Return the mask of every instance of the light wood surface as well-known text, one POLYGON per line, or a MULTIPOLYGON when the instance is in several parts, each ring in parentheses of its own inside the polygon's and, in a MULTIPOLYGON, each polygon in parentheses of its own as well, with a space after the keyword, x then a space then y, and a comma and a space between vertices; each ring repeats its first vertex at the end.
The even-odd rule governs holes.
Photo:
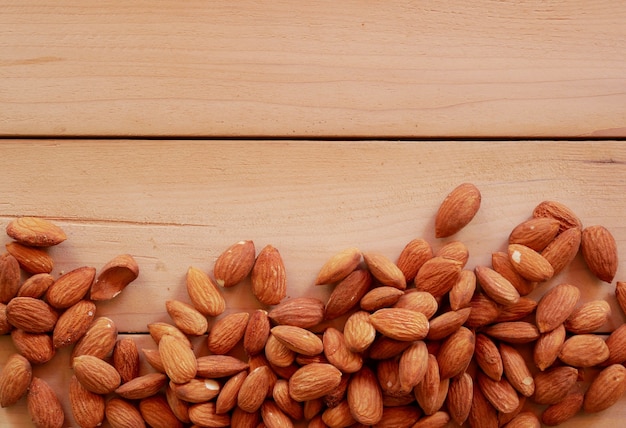
MULTIPOLYGON (((187 300, 183 276, 192 265, 210 272, 215 259, 227 246, 241 239, 253 239, 258 249, 269 243, 277 247, 284 258, 288 277, 288 297, 315 296, 325 300, 330 288, 311 285, 320 267, 333 253, 352 245, 364 251, 378 251, 395 260, 405 244, 413 238, 424 237, 437 249, 450 240, 462 240, 470 250, 469 267, 489 263, 491 252, 504 249, 511 228, 529 217, 534 206, 546 199, 562 201, 576 211, 585 225, 602 224, 614 234, 620 255, 626 254, 626 227, 622 218, 626 208, 626 145, 616 141, 590 142, 521 142, 263 141, 172 141, 0 140, 0 154, 4 165, 0 172, 0 227, 19 215, 38 215, 52 220, 67 231, 68 240, 50 251, 56 262, 54 275, 86 264, 100 269, 109 259, 124 252, 134 255, 140 265, 140 277, 113 301, 98 304, 97 314, 112 317, 121 333, 131 333, 141 347, 154 346, 145 333, 148 322, 169 320, 164 304, 167 299, 187 300), (434 215, 442 199, 454 187, 464 181, 474 182, 482 192, 482 207, 470 225, 449 239, 434 239, 434 215)), ((612 307, 612 319, 600 331, 609 332, 626 320, 614 297, 615 287, 592 278, 579 254, 570 270, 537 289, 531 296, 538 298, 549 285, 566 280, 580 287, 584 300, 606 299, 612 307)), ((618 426, 626 415, 626 397, 618 405, 602 413, 578 417, 564 427, 618 426)), ((65 391, 71 371, 67 366, 68 353, 62 350, 51 363, 35 369, 37 374, 51 381, 59 391, 65 391)), ((245 283, 226 291, 228 311, 249 310, 259 307, 245 283)), ((0 427, 31 427, 23 399, 17 406, 0 410, 0 427)), ((0 368, 13 349, 9 336, 0 338, 0 368)), ((626 278, 626 264, 621 264, 616 279, 626 278)), ((60 393, 69 417, 67 426, 72 426, 66 396, 60 393)), ((10 242, 6 234, 0 243, 10 242)))
POLYGON ((426 2, 395 0, 380 2, 322 0, 317 2, 270 1, 160 1, 29 1, 1 0, 0 5, 0 136, 139 136, 390 137, 426 138, 493 137, 625 137, 626 133, 626 5, 625 1, 499 1, 495 0, 426 2))

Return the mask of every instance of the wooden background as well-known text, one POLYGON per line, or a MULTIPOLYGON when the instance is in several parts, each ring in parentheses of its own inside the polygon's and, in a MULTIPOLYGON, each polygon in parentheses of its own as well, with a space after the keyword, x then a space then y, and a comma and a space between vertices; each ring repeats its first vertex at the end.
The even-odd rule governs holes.
MULTIPOLYGON (((69 240, 50 251, 56 261, 54 275, 86 264, 99 269, 116 254, 132 253, 140 263, 140 277, 114 301, 98 304, 98 314, 113 317, 121 333, 132 335, 144 348, 153 346, 145 334, 148 322, 168 320, 164 304, 168 298, 186 299, 183 278, 190 264, 210 271, 219 252, 240 239, 252 239, 258 248, 273 243, 285 258, 290 296, 306 295, 327 298, 328 289, 311 285, 325 259, 348 245, 396 257, 408 240, 425 237, 436 249, 448 241, 433 238, 434 213, 445 194, 462 181, 474 182, 484 195, 481 209, 471 224, 456 236, 470 248, 470 266, 489 263, 490 252, 503 249, 510 229, 528 217, 536 204, 546 199, 560 200, 574 209, 586 225, 603 224, 615 235, 621 255, 626 253, 626 47, 626 4, 618 1, 446 1, 435 4, 414 1, 362 2, 173 2, 24 2, 0 1, 0 228, 19 215, 48 217, 66 230, 69 240)), ((569 281, 581 287, 584 299, 608 299, 614 315, 601 332, 608 332, 626 320, 614 299, 614 286, 597 282, 587 271, 579 255, 569 272, 550 282, 569 281)), ((616 407, 596 415, 579 416, 565 427, 619 426, 626 413, 626 397, 616 407)), ((50 364, 34 369, 62 392, 72 372, 67 367, 68 353, 63 350, 50 364)), ((0 410, 0 427, 31 427, 23 400, 17 406, 0 410)), ((259 307, 244 285, 227 291, 229 312, 259 307)), ((0 337, 0 368, 14 349, 8 337, 0 337)), ((626 278, 626 267, 620 266, 616 280, 626 278)))

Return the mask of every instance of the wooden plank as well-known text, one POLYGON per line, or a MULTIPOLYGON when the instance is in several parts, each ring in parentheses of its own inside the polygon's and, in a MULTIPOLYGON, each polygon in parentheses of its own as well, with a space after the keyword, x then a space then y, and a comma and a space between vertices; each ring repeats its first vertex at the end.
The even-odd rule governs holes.
MULTIPOLYGON (((559 200, 574 209, 586 225, 603 224, 614 234, 620 254, 626 254, 626 229, 621 215, 626 209, 626 146, 616 141, 566 143, 522 142, 258 141, 175 141, 5 140, 0 142, 0 157, 5 161, 0 173, 0 227, 20 215, 39 215, 53 220, 67 231, 68 240, 50 251, 56 262, 54 275, 86 264, 100 269, 113 256, 127 252, 135 255, 141 267, 140 277, 113 301, 98 304, 98 314, 112 317, 121 332, 144 332, 148 322, 168 321, 164 301, 173 298, 187 300, 183 278, 190 264, 209 271, 221 250, 241 239, 253 239, 258 248, 271 243, 281 250, 287 269, 290 297, 305 295, 326 299, 330 288, 312 286, 316 273, 329 256, 346 247, 355 245, 365 251, 379 251, 394 260, 408 241, 419 236, 429 240, 435 249, 452 240, 462 240, 470 249, 469 267, 490 262, 490 252, 505 248, 507 236, 514 226, 528 218, 535 205, 545 199, 559 200), (434 239, 434 215, 445 194, 464 180, 475 183, 482 191, 482 207, 472 223, 452 238, 434 239)), ((532 296, 538 298, 548 286, 564 280, 580 286, 584 300, 607 299, 614 313, 602 331, 611 331, 626 319, 614 299, 614 286, 595 281, 578 255, 570 271, 539 287, 532 296)), ((50 364, 35 370, 63 391, 71 372, 67 367, 67 351, 61 351, 50 364)), ((625 416, 626 403, 623 399, 618 406, 600 414, 581 417, 564 426, 571 427, 616 423, 625 416)), ((229 312, 260 307, 247 291, 248 283, 226 291, 229 312)), ((0 410, 0 427, 30 427, 23 400, 17 407, 0 410)), ((9 337, 0 337, 0 366, 13 350, 9 337)), ((146 346, 151 342, 146 334, 133 335, 146 346)), ((620 265, 616 279, 626 278, 626 267, 620 265)), ((0 243, 10 242, 6 235, 0 243)))
POLYGON ((381 3, 355 1, 321 2, 187 1, 184 7, 172 0, 156 2, 138 1, 131 4, 117 0, 76 4, 67 0, 27 2, 2 0, 0 22, 0 135, 11 136, 274 136, 405 137, 626 137, 626 56, 626 3, 618 1, 509 2, 481 0, 470 3, 458 0, 434 4, 396 0, 381 3))

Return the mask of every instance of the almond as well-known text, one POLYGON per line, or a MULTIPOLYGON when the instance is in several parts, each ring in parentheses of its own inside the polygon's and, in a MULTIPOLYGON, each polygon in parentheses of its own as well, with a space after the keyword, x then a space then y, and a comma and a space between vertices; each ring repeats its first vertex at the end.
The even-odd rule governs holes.
POLYGON ((260 411, 255 412, 251 413, 246 412, 237 407, 236 406, 232 413, 231 420, 231 427, 253 428, 257 428, 260 423, 260 411))
POLYGON ((264 423, 267 428, 292 428, 293 424, 289 417, 283 412, 275 402, 267 400, 261 405, 261 416, 264 423))
POLYGON ((428 366, 428 350, 426 344, 422 341, 416 341, 410 345, 407 349, 403 351, 400 357, 398 365, 398 376, 401 388, 403 390, 411 391, 424 377, 428 366))
POLYGON ((324 320, 325 314, 324 303, 317 298, 307 297, 297 297, 285 301, 280 304, 269 311, 268 315, 271 320, 277 324, 284 325, 290 325, 303 328, 310 328, 316 326, 324 320))
POLYGON ((9 322, 6 316, 6 305, 2 303, 0 303, 0 335, 2 335, 10 333, 13 328, 13 327, 9 322))
POLYGON ((167 401, 163 395, 157 395, 140 400, 139 404, 139 410, 144 420, 153 428, 182 428, 183 426, 182 422, 178 420, 172 411, 167 401))
POLYGON ((197 358, 197 374, 202 377, 209 378, 219 378, 231 376, 248 369, 249 364, 235 357, 227 355, 206 355, 197 358))
POLYGON ((619 281, 618 280, 616 284, 615 295, 618 303, 621 309, 623 314, 626 314, 626 282, 619 281))
POLYGON ((249 313, 245 312, 239 312, 226 315, 215 322, 208 334, 208 347, 211 352, 215 354, 226 354, 235 347, 236 344, 243 338, 249 318, 249 313))
POLYGON ((297 370, 289 379, 289 392, 292 398, 299 402, 320 398, 334 390, 338 386, 341 381, 341 372, 336 368, 330 364, 322 363, 313 363, 304 366, 297 370))
POLYGON ((165 374, 159 373, 149 373, 135 378, 119 387, 114 392, 123 398, 130 400, 138 400, 149 397, 157 393, 167 382, 167 378, 165 374))
POLYGON ((531 342, 539 338, 540 334, 534 324, 522 321, 515 321, 513 322, 504 322, 495 324, 485 329, 484 333, 494 338, 508 343, 517 344, 531 342))
POLYGON ((463 183, 451 191, 442 202, 435 217, 435 236, 438 238, 448 237, 456 233, 468 224, 473 219, 480 207, 481 201, 481 195, 476 186, 470 183, 463 183))
POLYGON ((568 207, 561 202, 553 201, 543 201, 534 208, 533 213, 533 217, 538 218, 552 218, 560 222, 559 232, 561 233, 566 230, 575 227, 582 229, 582 223, 576 214, 568 207))
POLYGON ((499 306, 492 300, 483 293, 479 292, 475 294, 470 302, 470 314, 465 324, 467 327, 474 328, 484 327, 494 322, 498 318, 500 311, 499 306))
POLYGON ((541 253, 544 258, 549 261, 553 268, 555 277, 559 273, 572 262, 578 252, 581 242, 582 237, 580 228, 575 227, 566 230, 558 235, 541 253))
POLYGON ((276 326, 271 329, 271 334, 275 337, 288 348, 299 354, 311 356, 319 354, 325 350, 321 339, 316 335, 308 330, 292 326, 276 326))
POLYGON ((495 381, 487 376, 483 373, 479 371, 477 378, 478 384, 485 397, 492 405, 498 411, 505 413, 509 413, 515 410, 519 404, 517 393, 510 383, 505 378, 495 381))
POLYGON ((558 326, 564 323, 567 318, 571 315, 579 300, 580 296, 580 292, 578 288, 569 284, 559 284, 546 292, 539 301, 536 310, 536 323, 538 328, 541 333, 549 332, 558 326))
POLYGON ((226 413, 232 410, 237 404, 238 394, 241 387, 248 374, 246 371, 242 371, 231 377, 225 382, 218 395, 216 401, 216 413, 219 414, 226 413))
POLYGON ((375 375, 369 367, 364 366, 361 370, 353 374, 348 384, 347 397, 348 405, 355 420, 360 423, 366 425, 374 425, 382 419, 383 407, 383 403, 382 392, 375 375))
MULTIPOLYGON (((299 420, 303 418, 303 405, 293 400, 289 394, 289 390, 288 381, 283 379, 279 379, 274 386, 272 393, 272 397, 278 408, 293 420, 299 420)), ((291 423, 290 419, 289 423, 291 423)))
POLYGON ((414 239, 408 243, 401 252, 396 263, 397 267, 401 270, 407 282, 413 281, 418 271, 424 263, 433 257, 433 252, 429 243, 423 239, 414 239))
POLYGON ((569 394, 570 390, 576 383, 578 376, 578 369, 567 366, 562 366, 549 369, 543 372, 536 374, 534 379, 535 385, 535 391, 533 399, 537 404, 554 404, 559 402, 569 394))
POLYGON ((64 425, 65 416, 62 406, 56 394, 50 385, 45 381, 38 377, 33 377, 27 395, 27 407, 33 423, 38 428, 60 428, 64 425))
POLYGON ((132 404, 125 400, 118 398, 112 398, 106 403, 105 410, 106 420, 108 421, 112 428, 145 428, 145 423, 138 409, 132 404))
POLYGON ((11 338, 14 345, 18 352, 28 360, 32 364, 43 364, 51 360, 54 356, 55 352, 50 335, 45 333, 29 333, 20 329, 16 329, 11 332, 11 338))
POLYGON ((510 244, 508 247, 508 252, 511 263, 517 272, 524 278, 530 281, 541 282, 548 280, 553 276, 554 272, 552 265, 538 252, 526 246, 518 244, 510 244))
POLYGON ((403 341, 412 341, 424 339, 428 335, 429 324, 425 315, 419 312, 401 308, 385 308, 377 311, 372 314, 369 319, 374 328, 382 334, 392 339, 403 341))
POLYGON ((467 419, 469 415, 472 403, 473 391, 473 381, 471 376, 467 373, 464 373, 459 376, 452 379, 451 380, 449 387, 447 399, 447 407, 452 420, 459 426, 463 425, 467 419))
POLYGON ((494 252, 491 259, 493 269, 512 284, 521 296, 525 296, 532 292, 535 287, 536 283, 528 280, 519 274, 513 265, 509 257, 508 253, 502 252, 494 252))
POLYGON ((189 409, 189 415, 191 422, 198 426, 213 427, 227 427, 231 426, 230 417, 228 414, 216 414, 215 409, 215 402, 206 402, 192 405, 189 409))
POLYGON ((425 416, 417 421, 412 428, 443 428, 447 426, 450 419, 450 415, 443 411, 439 411, 431 415, 425 416))
POLYGON ((50 305, 56 308, 68 308, 84 298, 92 285, 96 272, 95 268, 85 266, 73 270, 59 277, 49 288, 46 294, 46 299, 50 305))
POLYGON ((260 366, 250 372, 243 382, 239 390, 237 402, 239 408, 249 413, 257 411, 261 406, 267 395, 270 387, 270 382, 269 378, 271 370, 266 366, 260 366))
MULTIPOLYGON (((340 384, 332 391, 328 394, 327 394, 322 398, 324 405, 330 408, 336 407, 342 403, 347 403, 346 398, 347 389, 348 385, 351 375, 350 373, 343 373, 340 384)), ((349 413, 349 406, 348 411, 349 413)))
POLYGON ((214 264, 213 275, 217 284, 226 288, 231 287, 243 281, 250 273, 254 265, 256 252, 254 244, 252 240, 243 240, 231 245, 217 259, 214 264))
POLYGON ((601 300, 593 300, 585 303, 573 311, 565 322, 565 327, 567 331, 576 334, 585 334, 594 332, 607 322, 611 314, 611 310, 608 302, 601 300))
POLYGON ((75 357, 81 355, 92 355, 102 359, 109 355, 113 348, 117 339, 117 329, 115 324, 110 318, 104 317, 99 317, 92 323, 87 331, 75 345, 72 351, 70 361, 75 357))
POLYGON ((183 341, 174 336, 168 335, 164 335, 161 339, 158 345, 159 353, 166 373, 172 382, 181 384, 189 381, 195 377, 197 372, 197 363, 195 355, 192 349, 183 341))
POLYGON ((440 371, 440 379, 443 380, 456 376, 464 372, 468 366, 474 353, 475 345, 475 337, 472 331, 464 327, 460 327, 457 331, 445 339, 437 355, 437 360, 440 371))
POLYGON ((405 405, 404 406, 384 407, 383 410, 383 415, 381 419, 374 427, 377 428, 411 428, 416 421, 420 418, 421 414, 420 410, 416 406, 405 405))
POLYGON ((165 373, 165 371, 158 349, 141 349, 145 359, 152 368, 158 372, 165 373))
POLYGON ((20 268, 17 259, 12 255, 8 253, 0 255, 0 303, 6 304, 16 296, 20 287, 20 268))
POLYGON ((113 350, 112 359, 112 363, 113 365, 120 375, 121 381, 123 383, 128 382, 139 375, 139 370, 140 358, 138 349, 136 343, 131 338, 123 338, 117 340, 113 350))
POLYGON ((287 347, 284 343, 279 340, 273 335, 271 333, 266 342, 265 351, 265 356, 270 363, 271 364, 276 367, 287 367, 293 364, 296 354, 293 350, 287 347))
POLYGON ((504 428, 540 428, 541 424, 539 420, 535 414, 529 411, 524 411, 515 416, 515 417, 504 426, 504 428))
POLYGON ((474 272, 470 270, 462 270, 459 274, 457 280, 449 292, 449 300, 451 309, 455 311, 460 309, 469 307, 472 298, 476 289, 476 284, 477 280, 474 272))
POLYGON ((0 406, 4 408, 15 404, 26 394, 32 378, 32 368, 30 363, 26 358, 19 354, 11 354, 5 363, 0 375, 0 406))
POLYGON ((70 380, 68 397, 74 421, 81 427, 85 427, 94 428, 102 425, 105 415, 105 398, 102 396, 89 391, 82 386, 76 376, 72 376, 70 380))
POLYGON ((562 324, 549 332, 542 334, 535 344, 533 354, 534 364, 542 371, 543 371, 552 365, 557 359, 566 337, 566 331, 564 325, 562 324))
POLYGON ((447 243, 438 250, 435 256, 442 257, 454 260, 460 262, 462 267, 464 267, 469 259, 469 251, 466 245, 460 241, 452 241, 447 243))
POLYGON ((44 250, 40 248, 28 246, 15 242, 6 243, 6 248, 8 253, 14 256, 23 270, 31 274, 50 273, 54 266, 53 258, 44 250))
POLYGON ((60 227, 45 219, 33 217, 20 217, 10 222, 6 228, 6 234, 21 244, 38 247, 44 247, 57 245, 64 241, 67 237, 65 233, 60 227))
POLYGON ((84 388, 93 393, 105 395, 111 393, 120 386, 121 378, 118 372, 113 366, 99 358, 89 355, 81 355, 73 359, 73 364, 74 374, 84 388))
POLYGON ((179 329, 175 326, 164 322, 155 322, 147 325, 149 333, 156 344, 158 345, 162 337, 166 335, 169 335, 177 337, 186 343, 191 349, 192 344, 184 333, 179 329))
POLYGON ((414 311, 423 313, 428 320, 438 311, 438 302, 429 292, 421 291, 417 291, 414 289, 406 291, 394 305, 395 308, 409 309, 414 311))
POLYGON ((47 273, 39 273, 41 274, 36 274, 28 278, 24 282, 20 287, 17 294, 18 297, 28 297, 39 298, 43 297, 49 288, 54 282, 54 277, 47 273))
POLYGON ((352 426, 357 423, 352 415, 348 401, 344 399, 335 406, 327 408, 321 415, 322 423, 321 427, 347 427, 352 426))
POLYGON ((557 235, 559 231, 560 225, 559 221, 553 218, 547 217, 536 217, 523 222, 516 226, 509 235, 509 244, 521 244, 531 248, 536 251, 542 251, 557 235))
POLYGON ((223 296, 217 285, 213 281, 206 273, 194 267, 189 267, 186 276, 186 286, 189 297, 194 307, 205 316, 217 316, 224 312, 226 304, 223 296))
POLYGON ((361 299, 360 304, 361 309, 371 312, 376 311, 376 310, 394 305, 404 293, 403 291, 397 288, 388 286, 380 286, 382 287, 377 287, 371 290, 361 299))
POLYGON ((283 260, 278 250, 271 245, 267 245, 261 250, 256 259, 252 272, 252 294, 262 303, 268 305, 278 305, 286 295, 286 274, 283 260))
POLYGON ((585 394, 583 408, 586 413, 594 413, 599 412, 608 408, 617 402, 623 396, 626 389, 626 368, 620 364, 613 364, 603 369, 592 382, 585 394))
POLYGON ((173 389, 168 385, 165 389, 165 396, 170 408, 178 420, 184 423, 190 423, 189 414, 189 408, 190 404, 178 398, 175 393, 173 389))
POLYGON ((382 254, 373 252, 368 252, 363 254, 364 261, 372 275, 383 285, 396 288, 400 290, 406 289, 406 280, 401 270, 388 258, 382 254))
POLYGON ((268 312, 259 308, 251 314, 244 334, 243 343, 244 348, 248 355, 253 355, 262 352, 270 333, 270 320, 268 316, 268 312))
POLYGON ((537 304, 535 300, 525 297, 520 297, 517 303, 503 307, 500 312, 497 319, 494 321, 498 322, 519 321, 524 319, 533 313, 536 308, 537 304))
POLYGON ((174 323, 183 333, 194 336, 199 336, 205 334, 208 329, 208 322, 205 316, 191 305, 178 300, 168 300, 165 305, 168 313, 174 323))
POLYGON ((497 411, 485 397, 476 382, 473 386, 473 397, 468 417, 469 425, 476 428, 497 428, 499 427, 497 411))
POLYGON ((440 297, 449 292, 457 281, 459 275, 462 269, 462 265, 459 261, 442 257, 434 257, 424 263, 418 272, 414 280, 417 290, 431 293, 435 297, 440 297))
POLYGON ((462 326, 469 317, 471 310, 470 308, 466 308, 456 311, 448 311, 429 321, 429 331, 427 337, 428 340, 440 340, 452 334, 462 326))
POLYGON ((332 327, 328 327, 323 334, 323 351, 328 361, 344 373, 353 373, 359 370, 363 364, 363 358, 357 353, 352 352, 346 345, 343 333, 332 327))
POLYGON ((169 387, 179 399, 189 403, 202 403, 214 399, 220 392, 220 385, 217 381, 213 379, 194 378, 184 383, 175 383, 172 381, 169 382, 169 387))
POLYGON ((52 337, 55 348, 60 348, 74 344, 79 341, 89 328, 95 318, 96 312, 96 304, 88 300, 81 300, 66 310, 59 318, 54 328, 52 337))
POLYGON ((333 320, 345 314, 355 307, 370 288, 372 281, 372 277, 368 270, 358 269, 351 273, 334 287, 325 306, 325 318, 328 320, 333 320))
POLYGON ((603 338, 592 334, 581 334, 572 336, 564 342, 559 353, 559 359, 566 364, 576 367, 591 367, 600 364, 609 358, 609 350, 603 338))
POLYGON ((574 392, 569 394, 560 401, 547 407, 542 413, 541 418, 542 423, 549 426, 554 426, 562 424, 576 415, 582 408, 583 404, 584 394, 580 392, 574 392))
POLYGON ((495 381, 499 381, 502 377, 504 369, 502 357, 498 348, 494 342, 490 338, 483 334, 477 334, 475 344, 475 361, 486 375, 495 381))
POLYGON ((376 336, 376 330, 369 320, 370 314, 364 311, 358 311, 351 315, 346 321, 344 328, 344 338, 347 348, 353 352, 363 352, 372 344, 376 336))
POLYGON ((502 342, 499 346, 500 353, 503 363, 504 373, 511 386, 521 394, 526 397, 530 397, 534 392, 534 380, 529 368, 526 363, 523 357, 518 350, 502 342))
POLYGON ((42 300, 29 297, 15 297, 7 304, 6 311, 7 321, 16 328, 31 333, 44 333, 52 331, 58 319, 58 314, 52 307, 42 300))
POLYGON ((611 283, 617 271, 618 263, 617 246, 613 235, 603 226, 596 225, 587 227, 582 230, 581 246, 582 254, 591 272, 597 277, 604 282, 611 283))
POLYGON ((441 384, 440 371, 437 359, 434 355, 429 354, 427 368, 422 381, 417 385, 415 387, 413 391, 417 402, 426 415, 430 415, 439 410, 438 402, 439 391, 441 384))
POLYGON ((315 281, 316 285, 330 284, 338 282, 342 280, 355 270, 361 261, 362 255, 358 248, 347 248, 334 255, 321 268, 315 281))
POLYGON ((112 299, 118 295, 132 282, 139 276, 139 268, 135 259, 129 254, 122 254, 115 257, 105 264, 92 286, 90 293, 90 298, 97 301, 108 300, 112 299))
POLYGON ((474 271, 478 282, 481 286, 484 293, 497 303, 504 305, 516 304, 520 297, 519 293, 516 289, 508 280, 494 270, 484 266, 476 266, 474 271))
POLYGON ((618 328, 614 330, 606 340, 606 344, 609 349, 609 358, 602 364, 607 365, 616 364, 620 364, 626 361, 626 324, 621 324, 618 328))

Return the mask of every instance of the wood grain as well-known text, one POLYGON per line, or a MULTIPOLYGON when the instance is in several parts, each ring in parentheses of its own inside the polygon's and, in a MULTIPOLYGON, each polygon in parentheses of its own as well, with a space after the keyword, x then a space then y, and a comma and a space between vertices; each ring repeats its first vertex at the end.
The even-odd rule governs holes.
MULTIPOLYGON (((99 269, 118 253, 132 253, 140 264, 140 277, 113 301, 98 304, 98 314, 113 318, 121 333, 133 333, 140 346, 152 345, 145 332, 148 322, 169 320, 164 305, 166 299, 187 300, 184 284, 185 271, 192 265, 210 271, 219 252, 240 239, 253 239, 258 248, 271 243, 281 251, 287 268, 289 297, 305 295, 326 299, 330 289, 311 285, 319 269, 329 256, 351 245, 366 251, 378 251, 395 260, 406 243, 417 236, 427 239, 435 249, 452 240, 462 240, 470 249, 469 267, 490 262, 490 253, 505 248, 507 236, 514 226, 529 217, 534 206, 546 198, 562 201, 578 213, 585 225, 602 224, 614 234, 620 254, 626 254, 626 228, 622 220, 626 207, 626 146, 616 141, 559 143, 522 141, 518 142, 268 141, 189 141, 1 140, 0 152, 4 165, 0 172, 0 226, 4 227, 13 218, 24 215, 44 216, 63 227, 69 239, 50 251, 56 262, 54 275, 86 264, 99 269), (482 191, 482 209, 468 226, 452 238, 434 239, 434 214, 443 197, 460 182, 471 181, 482 191)), ((626 319, 614 299, 614 285, 601 283, 592 277, 579 254, 569 271, 537 289, 532 296, 537 298, 552 284, 565 280, 580 287, 584 300, 605 299, 612 305, 612 318, 601 330, 609 333, 626 319)), ((36 373, 50 380, 60 391, 64 391, 71 372, 67 365, 68 354, 63 350, 50 364, 36 368, 36 373)), ((601 414, 581 416, 563 426, 570 428, 586 427, 593 423, 613 426, 626 415, 626 397, 620 404, 601 414)), ((249 310, 259 307, 244 284, 226 291, 228 311, 249 310)), ((0 410, 0 427, 31 427, 23 399, 16 407, 0 410)), ((0 368, 13 350, 10 338, 0 336, 0 368)), ((626 278, 626 267, 620 265, 616 279, 626 278)), ((67 409, 67 397, 60 393, 67 409)), ((10 242, 6 235, 0 242, 10 242)))
POLYGON ((0 136, 135 136, 372 137, 445 138, 472 137, 626 137, 626 3, 619 1, 545 1, 506 2, 494 0, 440 2, 436 4, 403 0, 376 2, 324 0, 320 2, 186 1, 184 7, 174 0, 125 2, 118 0, 76 3, 66 0, 24 2, 1 0, 0 9, 0 136))

